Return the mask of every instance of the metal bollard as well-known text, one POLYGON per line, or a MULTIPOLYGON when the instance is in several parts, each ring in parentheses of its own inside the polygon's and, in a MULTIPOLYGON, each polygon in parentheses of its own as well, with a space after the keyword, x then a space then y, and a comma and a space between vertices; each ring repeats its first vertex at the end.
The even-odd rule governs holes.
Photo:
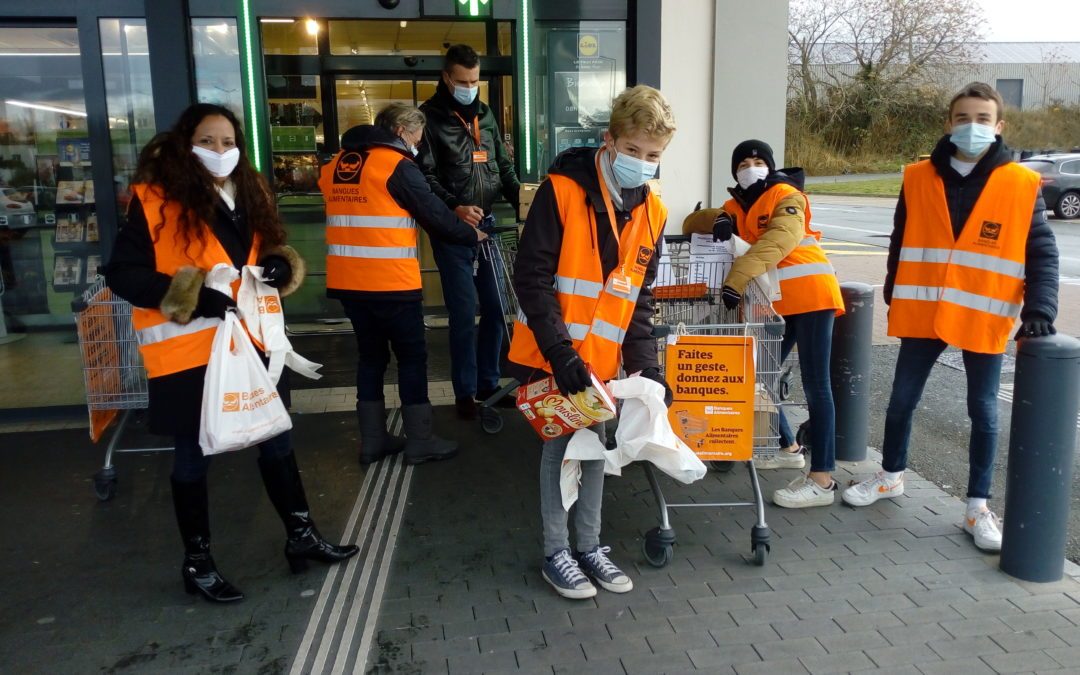
POLYGON ((1060 581, 1063 575, 1072 482, 1073 457, 1076 443, 1078 405, 1080 401, 1080 340, 1061 334, 1047 337, 1020 340, 1017 349, 1006 485, 1005 514, 1000 569, 1013 577, 1034 582, 1060 581))
POLYGON ((846 312, 836 319, 833 330, 830 375, 835 408, 836 459, 843 461, 862 461, 866 459, 869 427, 869 411, 871 376, 871 351, 873 328, 874 301, 873 288, 868 284, 848 281, 840 286, 846 312))

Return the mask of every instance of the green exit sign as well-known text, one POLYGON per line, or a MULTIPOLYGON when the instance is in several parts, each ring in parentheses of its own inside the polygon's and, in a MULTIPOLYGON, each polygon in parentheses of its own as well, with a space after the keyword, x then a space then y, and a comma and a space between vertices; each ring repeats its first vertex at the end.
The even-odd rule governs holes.
POLYGON ((455 0, 457 16, 470 17, 491 17, 491 6, 492 0, 455 0))
POLYGON ((271 146, 274 152, 316 152, 315 127, 311 126, 271 126, 271 146))

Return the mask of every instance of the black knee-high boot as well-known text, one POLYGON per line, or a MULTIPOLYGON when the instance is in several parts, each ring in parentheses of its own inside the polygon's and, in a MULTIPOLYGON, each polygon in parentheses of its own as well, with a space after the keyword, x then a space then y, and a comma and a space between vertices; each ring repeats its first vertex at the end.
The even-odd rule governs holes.
POLYGON ((210 554, 210 532, 209 525, 207 484, 205 478, 196 482, 184 482, 172 481, 172 492, 177 521, 185 550, 185 555, 181 572, 185 589, 190 594, 199 594, 210 601, 224 603, 242 600, 244 595, 220 575, 210 554))
POLYGON ((294 574, 306 570, 308 559, 331 564, 340 562, 356 554, 359 549, 354 545, 337 546, 324 540, 312 521, 294 453, 282 457, 270 458, 260 457, 258 461, 267 494, 285 525, 287 536, 285 555, 294 574))

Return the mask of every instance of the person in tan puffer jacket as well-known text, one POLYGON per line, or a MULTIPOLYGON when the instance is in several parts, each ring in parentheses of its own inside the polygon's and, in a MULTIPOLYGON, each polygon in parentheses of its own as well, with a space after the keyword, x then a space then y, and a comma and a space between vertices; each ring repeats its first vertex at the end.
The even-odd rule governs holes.
MULTIPOLYGON (((803 173, 800 168, 776 170, 771 148, 763 141, 749 140, 739 144, 732 154, 731 170, 739 185, 729 190, 732 196, 721 208, 698 210, 683 222, 683 233, 711 233, 716 241, 726 241, 735 233, 752 245, 747 252, 735 260, 725 280, 720 297, 729 311, 738 307, 751 280, 775 266, 780 282, 781 298, 773 302, 774 310, 785 318, 785 331, 781 347, 781 362, 786 359, 795 345, 799 346, 800 370, 810 416, 811 467, 809 475, 774 493, 774 503, 791 509, 832 504, 837 484, 830 478, 835 464, 835 422, 830 380, 831 339, 834 317, 844 312, 836 275, 819 244, 820 234, 810 228, 810 207, 803 189, 803 173)), ((806 462, 782 409, 779 414, 781 451, 775 457, 754 464, 759 468, 803 468, 806 462)))

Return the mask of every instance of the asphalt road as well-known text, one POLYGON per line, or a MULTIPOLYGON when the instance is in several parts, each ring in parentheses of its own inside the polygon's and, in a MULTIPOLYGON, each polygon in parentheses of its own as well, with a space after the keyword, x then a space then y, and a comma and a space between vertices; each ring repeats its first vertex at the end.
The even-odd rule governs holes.
MULTIPOLYGON (((934 369, 915 417, 908 466, 953 494, 964 498, 968 479, 967 445, 969 424, 965 402, 966 382, 959 355, 948 350, 934 369)), ((874 198, 827 196, 812 197, 813 226, 823 232, 823 243, 841 277, 856 264, 866 264, 880 276, 872 282, 879 284, 884 281, 885 265, 881 250, 887 248, 894 207, 894 200, 874 198)), ((1080 221, 1059 221, 1051 219, 1061 255, 1062 289, 1059 322, 1074 313, 1071 300, 1080 290, 1080 221)), ((882 441, 884 414, 890 391, 898 345, 877 343, 873 349, 870 445, 879 449, 882 441)), ((1005 469, 1008 458, 1008 435, 1011 417, 1012 359, 1007 359, 999 402, 999 446, 991 506, 1001 515, 1004 509, 1005 469)), ((1080 563, 1080 481, 1075 481, 1067 557, 1080 563)), ((792 400, 803 400, 797 386, 792 400)), ((884 314, 884 306, 878 306, 875 310, 884 314)), ((1069 328, 1065 331, 1076 335, 1078 331, 1069 328)), ((1016 348, 1010 343, 1009 354, 1016 348)))

